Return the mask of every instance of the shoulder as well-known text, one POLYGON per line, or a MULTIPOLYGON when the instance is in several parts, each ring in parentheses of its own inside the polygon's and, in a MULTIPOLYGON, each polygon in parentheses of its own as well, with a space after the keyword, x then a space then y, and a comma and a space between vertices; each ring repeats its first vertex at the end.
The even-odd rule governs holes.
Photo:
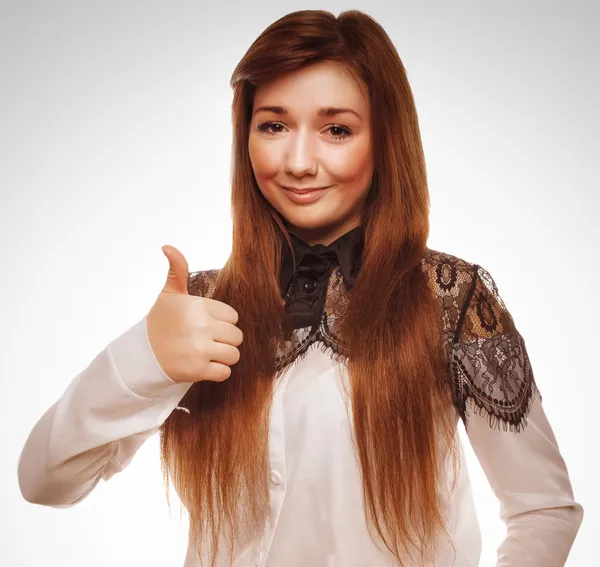
POLYGON ((444 331, 451 334, 455 334, 469 304, 482 269, 478 264, 456 255, 448 252, 427 248, 421 262, 422 270, 426 276, 428 285, 440 308, 444 331))
POLYGON ((423 259, 424 272, 428 275, 430 287, 438 301, 443 322, 448 363, 454 385, 455 404, 467 426, 467 399, 472 398, 475 413, 487 416, 492 427, 520 431, 524 426, 535 393, 539 394, 524 339, 516 327, 515 322, 500 294, 496 282, 488 270, 478 264, 444 252, 427 249, 423 259))
POLYGON ((480 265, 459 256, 443 251, 426 248, 425 252, 421 261, 422 268, 428 274, 431 284, 439 286, 443 292, 449 290, 467 281, 470 282, 475 278, 480 267, 480 265))
POLYGON ((218 276, 221 270, 219 269, 209 269, 207 270, 196 271, 190 272, 188 280, 188 293, 192 295, 211 298, 213 294, 218 276))
POLYGON ((480 264, 449 253, 427 248, 422 261, 422 268, 427 277, 429 287, 438 304, 443 322, 444 331, 452 342, 488 338, 501 334, 512 333, 516 330, 514 321, 500 294, 497 283, 491 273, 480 264))

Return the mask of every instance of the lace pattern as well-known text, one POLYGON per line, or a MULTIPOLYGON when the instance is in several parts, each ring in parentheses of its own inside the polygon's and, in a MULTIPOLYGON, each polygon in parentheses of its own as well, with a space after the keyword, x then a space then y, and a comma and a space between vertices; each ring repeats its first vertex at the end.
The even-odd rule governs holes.
MULTIPOLYGON (((484 268, 447 253, 428 249, 422 260, 422 268, 439 306, 448 371, 453 390, 454 403, 464 424, 468 427, 468 399, 472 400, 474 412, 487 417, 490 427, 518 432, 526 425, 526 419, 535 394, 539 395, 523 337, 519 333, 509 312, 501 298, 493 278, 484 268)), ((344 364, 347 357, 335 332, 335 322, 348 306, 347 290, 340 267, 336 265, 329 277, 323 314, 316 325, 295 329, 282 343, 278 351, 274 371, 278 377, 305 356, 311 346, 316 343, 338 363, 344 364)), ((189 294, 207 297, 212 297, 219 270, 191 272, 188 287, 189 294)))
POLYGON ((464 306, 453 338, 450 365, 454 379, 456 403, 464 423, 468 426, 466 406, 467 398, 471 396, 475 413, 487 417, 491 427, 518 432, 527 425, 526 418, 536 394, 541 398, 534 376, 524 339, 517 329, 513 319, 501 298, 492 276, 481 266, 475 265, 467 302, 464 306))

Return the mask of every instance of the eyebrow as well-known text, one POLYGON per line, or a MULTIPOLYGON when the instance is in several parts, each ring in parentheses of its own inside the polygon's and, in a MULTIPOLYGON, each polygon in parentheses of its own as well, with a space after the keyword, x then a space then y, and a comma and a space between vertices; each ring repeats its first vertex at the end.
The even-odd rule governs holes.
MULTIPOLYGON (((333 107, 323 107, 319 108, 317 112, 317 116, 322 117, 322 116, 329 117, 344 113, 351 113, 355 115, 362 120, 362 117, 355 111, 350 108, 345 108, 333 107)), ((255 109, 252 116, 256 115, 260 111, 266 111, 281 115, 288 115, 288 112, 286 108, 281 106, 260 106, 255 109)))

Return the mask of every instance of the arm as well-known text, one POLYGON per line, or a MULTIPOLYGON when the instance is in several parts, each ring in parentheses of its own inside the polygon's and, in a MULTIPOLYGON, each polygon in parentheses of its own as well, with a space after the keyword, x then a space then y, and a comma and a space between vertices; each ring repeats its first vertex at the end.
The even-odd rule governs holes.
POLYGON ((467 434, 487 478, 500 503, 500 513, 507 526, 507 536, 498 549, 498 567, 525 565, 532 567, 560 567, 564 566, 583 517, 583 507, 575 502, 566 466, 543 408, 539 395, 535 394, 528 414, 526 427, 518 433, 491 428, 486 417, 472 411, 467 434))
POLYGON ((94 358, 87 368, 75 377, 59 400, 44 413, 29 434, 18 461, 18 480, 23 497, 29 502, 58 508, 71 506, 83 500, 102 479, 107 480, 125 468, 141 445, 156 432, 191 386, 192 382, 176 383, 165 374, 154 356, 148 340, 145 317, 112 342, 94 358))
POLYGON ((499 295, 494 280, 482 267, 476 266, 475 276, 453 344, 453 370, 457 385, 459 407, 464 419, 468 438, 491 486, 500 503, 501 516, 507 526, 507 536, 498 549, 498 567, 520 566, 537 567, 563 567, 565 563, 583 518, 583 507, 575 501, 567 469, 551 427, 543 409, 541 396, 537 388, 524 341, 499 295))

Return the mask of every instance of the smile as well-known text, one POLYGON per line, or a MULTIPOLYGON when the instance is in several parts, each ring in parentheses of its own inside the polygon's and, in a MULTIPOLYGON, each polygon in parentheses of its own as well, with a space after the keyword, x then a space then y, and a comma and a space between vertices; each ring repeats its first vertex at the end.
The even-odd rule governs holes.
POLYGON ((304 193, 300 193, 290 189, 286 189, 285 187, 281 187, 286 194, 293 202, 301 204, 306 203, 310 203, 315 201, 319 199, 330 187, 327 187, 320 189, 309 191, 304 193))

